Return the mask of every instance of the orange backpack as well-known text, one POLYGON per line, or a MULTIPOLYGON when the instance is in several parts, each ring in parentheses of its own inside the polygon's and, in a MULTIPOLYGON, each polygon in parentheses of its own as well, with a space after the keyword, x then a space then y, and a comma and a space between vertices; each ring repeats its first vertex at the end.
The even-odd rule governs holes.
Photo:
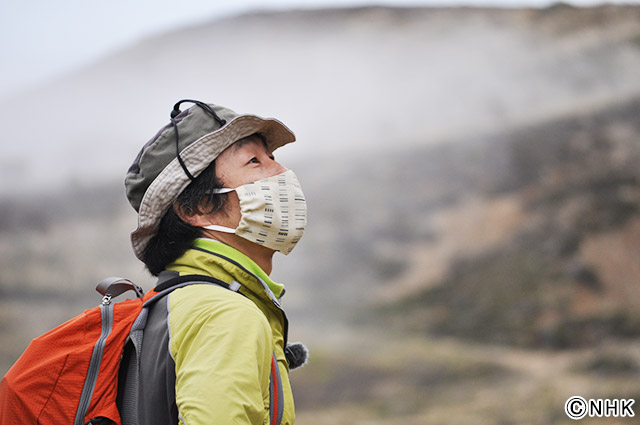
MULTIPOLYGON (((141 288, 127 279, 111 278, 103 280, 96 289, 103 295, 102 303, 33 340, 22 355, 10 369, 0 383, 0 425, 53 425, 122 424, 120 413, 116 404, 120 363, 124 347, 134 327, 140 339, 146 320, 147 309, 151 304, 177 288, 192 284, 215 284, 229 288, 227 283, 198 275, 198 281, 182 282, 159 292, 152 290, 145 294, 141 288), (129 290, 135 291, 138 298, 112 303, 111 299, 129 290)), ((279 368, 272 362, 271 400, 275 400, 270 417, 273 424, 278 424, 282 417, 281 404, 281 391, 279 368)))

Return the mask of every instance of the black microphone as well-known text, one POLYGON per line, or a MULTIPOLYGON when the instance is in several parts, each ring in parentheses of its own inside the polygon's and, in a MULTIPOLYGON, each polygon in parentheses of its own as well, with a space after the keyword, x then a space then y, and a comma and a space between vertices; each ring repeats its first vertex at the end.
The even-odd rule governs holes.
POLYGON ((305 365, 307 363, 309 355, 309 351, 305 345, 299 342, 293 343, 287 343, 285 350, 285 356, 290 368, 292 370, 305 365))

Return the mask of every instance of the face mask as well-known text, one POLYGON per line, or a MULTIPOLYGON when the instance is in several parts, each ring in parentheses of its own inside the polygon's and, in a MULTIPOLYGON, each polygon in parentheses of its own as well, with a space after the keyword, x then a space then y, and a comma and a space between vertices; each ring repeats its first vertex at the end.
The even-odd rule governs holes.
POLYGON ((238 226, 234 229, 218 225, 210 225, 202 228, 229 233, 233 233, 250 241, 280 252, 286 255, 290 253, 303 235, 306 225, 306 202, 299 182, 292 170, 232 189, 228 188, 216 189, 213 193, 226 193, 235 190, 240 202, 241 218, 238 226))

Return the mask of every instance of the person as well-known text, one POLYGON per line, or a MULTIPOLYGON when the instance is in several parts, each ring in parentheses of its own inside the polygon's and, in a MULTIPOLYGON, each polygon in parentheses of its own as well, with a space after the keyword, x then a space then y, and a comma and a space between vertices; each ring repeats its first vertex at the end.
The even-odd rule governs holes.
POLYGON ((289 380, 289 370, 305 360, 305 349, 288 344, 288 322, 281 303, 285 288, 270 278, 274 252, 290 254, 306 228, 306 201, 295 174, 276 161, 273 153, 277 148, 295 141, 295 135, 280 121, 247 114, 238 114, 225 107, 187 99, 176 103, 171 113, 171 121, 143 147, 127 174, 125 184, 128 199, 138 214, 138 228, 130 235, 134 252, 152 274, 158 276, 157 290, 168 282, 200 282, 176 289, 150 308, 138 361, 134 360, 129 345, 123 357, 119 380, 118 404, 124 425, 134 423, 142 425, 257 424, 273 423, 292 424, 295 419, 294 401, 289 380), (188 109, 180 110, 183 103, 193 103, 188 109))

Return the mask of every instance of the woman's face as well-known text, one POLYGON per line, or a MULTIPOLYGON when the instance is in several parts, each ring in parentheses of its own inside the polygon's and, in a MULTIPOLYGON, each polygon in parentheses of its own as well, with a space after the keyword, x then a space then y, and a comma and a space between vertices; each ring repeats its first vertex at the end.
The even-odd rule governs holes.
POLYGON ((287 170, 284 166, 275 161, 273 154, 268 150, 262 140, 256 136, 250 136, 235 143, 222 152, 216 160, 216 168, 217 176, 223 183, 225 187, 234 188, 249 183, 280 174, 287 170))
MULTIPOLYGON (((258 136, 250 136, 235 143, 222 152, 216 160, 216 175, 226 188, 235 188, 239 186, 283 173, 288 169, 275 161, 273 154, 267 149, 264 142, 258 136)), ((217 224, 232 228, 237 227, 241 217, 239 202, 236 192, 232 191, 228 193, 229 198, 223 210, 210 216, 214 219, 211 224, 217 224)))

